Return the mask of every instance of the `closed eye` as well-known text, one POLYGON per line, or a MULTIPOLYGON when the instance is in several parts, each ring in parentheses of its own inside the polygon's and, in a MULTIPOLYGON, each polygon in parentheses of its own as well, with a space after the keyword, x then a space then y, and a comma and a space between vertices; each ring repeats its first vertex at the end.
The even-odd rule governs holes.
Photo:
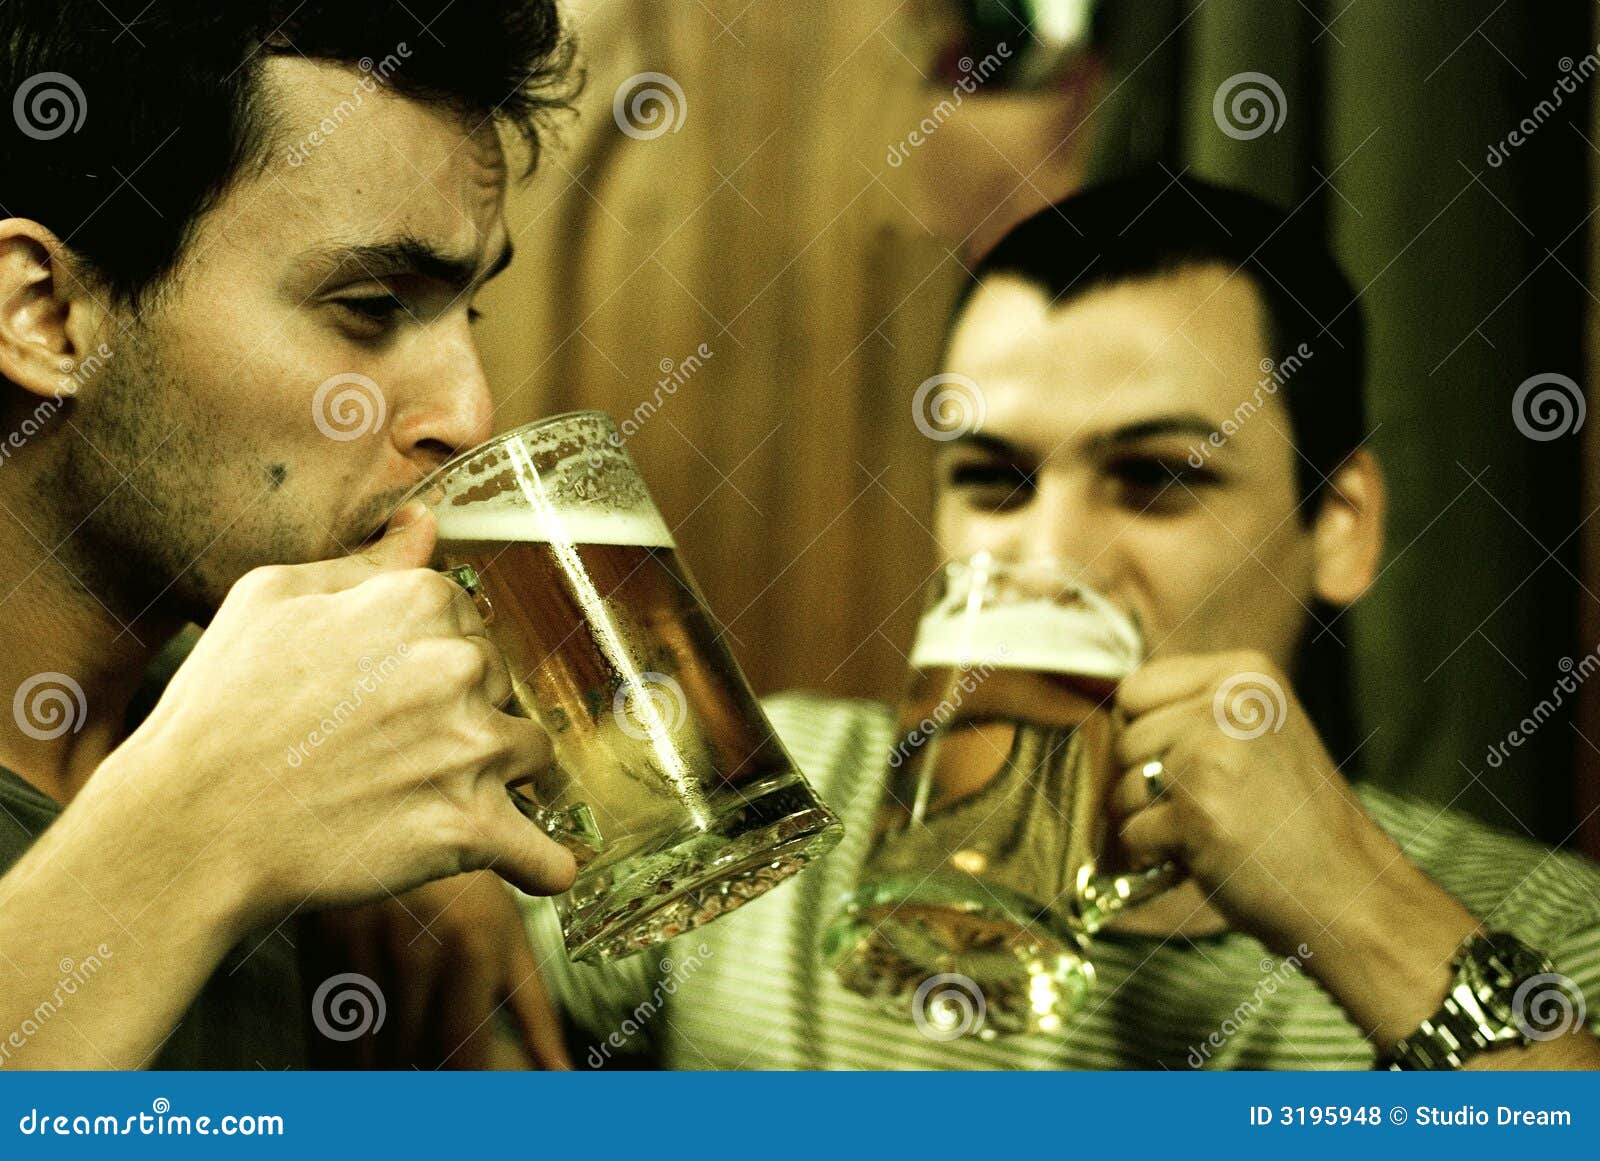
POLYGON ((366 321, 387 324, 392 323, 396 315, 406 310, 405 304, 398 296, 391 294, 356 297, 334 300, 339 306, 366 321))

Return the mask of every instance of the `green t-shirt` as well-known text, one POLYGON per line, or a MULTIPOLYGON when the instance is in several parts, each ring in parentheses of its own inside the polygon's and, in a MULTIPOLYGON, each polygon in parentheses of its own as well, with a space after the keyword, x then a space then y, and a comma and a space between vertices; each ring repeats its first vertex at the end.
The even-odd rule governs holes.
MULTIPOLYGON (((276 928, 253 934, 228 954, 148 1066, 169 1069, 278 1069, 306 1066, 306 1026, 308 1007, 302 1000, 296 928, 287 921, 276 928)), ((63 810, 60 805, 8 770, 0 767, 0 875, 10 869, 63 810)), ((47 1020, 70 1017, 70 996, 59 1002, 55 994, 43 997, 29 1021, 0 1042, 5 1066, 26 1065, 26 1038, 47 1020)), ((83 962, 72 966, 64 975, 64 986, 74 995, 93 991, 95 974, 116 970, 116 960, 92 961, 93 949, 88 948, 83 962)))

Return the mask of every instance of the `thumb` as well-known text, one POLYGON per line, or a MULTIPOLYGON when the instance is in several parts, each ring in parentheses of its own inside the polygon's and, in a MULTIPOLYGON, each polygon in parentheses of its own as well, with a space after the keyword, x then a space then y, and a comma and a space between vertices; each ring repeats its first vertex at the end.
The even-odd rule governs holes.
POLYGON ((429 566, 437 537, 436 521, 432 513, 420 501, 413 501, 402 506, 391 518, 381 538, 374 543, 349 555, 304 566, 310 574, 316 587, 329 592, 351 588, 378 574, 429 566))
POLYGON ((493 810, 488 838, 496 854, 488 867, 525 894, 543 896, 559 894, 571 886, 577 874, 577 863, 571 852, 544 833, 513 805, 508 795, 504 797, 504 808, 493 810))

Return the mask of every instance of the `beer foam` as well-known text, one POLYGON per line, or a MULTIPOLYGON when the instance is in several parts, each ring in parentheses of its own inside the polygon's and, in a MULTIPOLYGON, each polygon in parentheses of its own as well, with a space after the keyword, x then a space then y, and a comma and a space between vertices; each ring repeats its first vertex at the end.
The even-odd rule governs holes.
POLYGON ((652 511, 609 512, 605 511, 542 509, 501 499, 477 504, 454 506, 447 504, 435 510, 440 540, 587 544, 674 548, 674 539, 659 515, 652 511))
POLYGON ((1119 680, 1140 663, 1142 651, 1141 635, 1128 616, 1106 603, 1075 602, 1067 605, 1041 599, 969 609, 963 604, 943 605, 930 610, 920 622, 910 664, 918 668, 991 666, 1119 680))

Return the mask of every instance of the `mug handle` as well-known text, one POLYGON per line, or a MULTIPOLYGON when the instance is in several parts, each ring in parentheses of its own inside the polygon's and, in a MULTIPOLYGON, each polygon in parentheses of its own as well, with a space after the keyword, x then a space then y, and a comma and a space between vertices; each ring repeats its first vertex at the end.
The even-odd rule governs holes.
POLYGON ((1087 867, 1082 870, 1076 891, 1078 916, 1088 934, 1092 935, 1122 911, 1145 902, 1166 890, 1184 878, 1184 872, 1175 862, 1168 860, 1158 865, 1140 870, 1113 875, 1098 873, 1087 867))
POLYGON ((583 802, 557 811, 542 805, 521 789, 532 779, 522 779, 507 785, 506 791, 512 802, 520 812, 560 845, 572 852, 581 867, 590 859, 602 852, 605 846, 604 838, 590 807, 583 802))
MULTIPOLYGON (((545 807, 521 789, 533 781, 531 777, 511 782, 506 788, 508 796, 519 811, 550 837, 573 853, 581 865, 602 851, 605 845, 603 836, 591 808, 583 803, 559 810, 545 807)), ((471 566, 463 565, 441 571, 443 576, 455 583, 471 596, 486 626, 494 620, 494 609, 477 573, 471 566)))

